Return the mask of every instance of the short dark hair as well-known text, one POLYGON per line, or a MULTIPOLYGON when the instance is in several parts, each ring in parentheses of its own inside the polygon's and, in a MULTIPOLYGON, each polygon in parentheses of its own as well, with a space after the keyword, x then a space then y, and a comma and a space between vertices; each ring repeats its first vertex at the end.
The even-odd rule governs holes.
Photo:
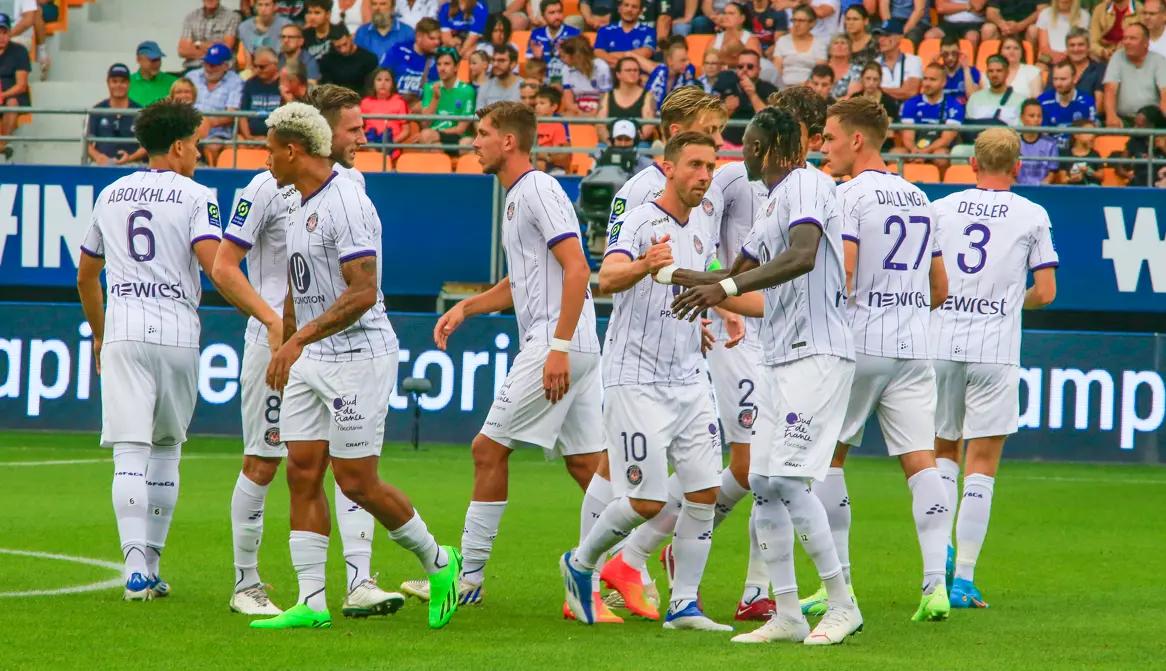
POLYGON ((942 38, 940 43, 941 47, 954 46, 960 46, 960 38, 953 34, 948 34, 942 38))
POLYGON ((507 101, 498 101, 478 110, 476 114, 481 121, 488 120, 501 131, 514 134, 520 149, 524 152, 529 152, 535 144, 537 125, 536 117, 533 111, 521 102, 507 101))
POLYGON ((997 63, 1001 65, 1006 68, 1009 67, 1007 59, 1001 55, 997 54, 994 54, 989 56, 986 60, 986 65, 997 63))
POLYGON ((686 147, 691 146, 703 146, 711 148, 715 151, 717 147, 715 142, 711 136, 697 131, 684 131, 672 137, 667 143, 664 150, 664 159, 670 161, 675 161, 686 147))
POLYGON ((744 49, 740 54, 738 58, 745 56, 751 56, 758 59, 759 62, 762 58, 761 54, 755 50, 751 49, 744 49))
POLYGON ((1040 101, 1035 98, 1026 98, 1022 103, 1020 108, 1022 113, 1028 108, 1032 106, 1035 106, 1042 109, 1042 115, 1043 113, 1043 107, 1040 102, 1040 101))
POLYGON ((441 26, 439 22, 435 18, 427 16, 419 19, 415 27, 415 34, 428 34, 434 32, 440 32, 441 26))
POLYGON ((500 53, 505 53, 507 56, 510 63, 513 64, 517 63, 518 59, 518 52, 515 46, 511 44, 506 44, 503 49, 496 50, 494 55, 498 55, 500 53))
POLYGON ((536 98, 545 98, 553 105, 557 107, 561 105, 563 95, 561 91, 553 86, 545 85, 537 88, 536 95, 535 93, 536 98))
POLYGON ((174 143, 195 135, 202 121, 202 114, 191 105, 167 98, 151 104, 138 114, 135 124, 135 137, 150 156, 167 154, 174 143))
POLYGON ((310 8, 314 7, 322 9, 327 13, 331 13, 333 8, 333 4, 332 0, 304 0, 304 8, 305 12, 310 8))
POLYGON ((540 5, 539 3, 540 14, 544 14, 551 6, 558 5, 563 5, 563 0, 541 0, 540 5))
POLYGON ((1135 27, 1139 28, 1143 33, 1144 37, 1148 38, 1150 34, 1148 27, 1141 21, 1134 21, 1136 22, 1126 23, 1123 29, 1127 30, 1130 28, 1135 27))
POLYGON ((811 69, 810 76, 811 78, 816 77, 827 77, 832 81, 834 81, 835 77, 833 69, 831 66, 824 64, 817 64, 811 69))
POLYGON ((850 12, 854 12, 860 15, 864 20, 870 20, 870 15, 862 4, 856 4, 851 6, 843 13, 850 12))
POLYGON ((1064 68, 1066 67, 1072 69, 1075 75, 1075 66, 1067 59, 1053 65, 1051 71, 1054 72, 1058 69, 1064 68))

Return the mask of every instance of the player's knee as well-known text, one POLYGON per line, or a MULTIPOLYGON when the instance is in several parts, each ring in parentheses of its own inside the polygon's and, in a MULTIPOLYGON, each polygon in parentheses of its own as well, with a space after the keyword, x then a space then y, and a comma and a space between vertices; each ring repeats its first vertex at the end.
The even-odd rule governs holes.
POLYGON ((844 466, 849 447, 843 443, 839 443, 836 447, 831 462, 831 467, 836 468, 841 468, 844 466))
POLYGON ((664 502, 660 501, 630 498, 629 501, 633 510, 642 517, 646 519, 651 519, 660 513, 664 507, 664 502))
POLYGON ((475 470, 495 470, 504 467, 507 463, 510 450, 502 445, 482 434, 477 434, 471 445, 471 451, 475 470))
POLYGON ((712 504, 716 503, 717 497, 719 490, 718 486, 717 487, 691 492, 686 492, 684 496, 685 500, 699 504, 712 504))
POLYGON ((571 476, 581 487, 586 488, 592 478, 596 473, 600 464, 599 452, 594 454, 574 455, 565 458, 565 464, 568 471, 571 476))
POLYGON ((181 458, 181 444, 168 446, 152 445, 150 454, 151 459, 178 460, 181 458))
POLYGON ((959 441, 955 441, 936 437, 934 443, 935 458, 943 458, 958 462, 959 460, 959 441))
POLYGON ((273 481, 279 465, 280 460, 250 456, 245 456, 242 469, 243 474, 247 479, 256 484, 262 486, 268 485, 273 481))

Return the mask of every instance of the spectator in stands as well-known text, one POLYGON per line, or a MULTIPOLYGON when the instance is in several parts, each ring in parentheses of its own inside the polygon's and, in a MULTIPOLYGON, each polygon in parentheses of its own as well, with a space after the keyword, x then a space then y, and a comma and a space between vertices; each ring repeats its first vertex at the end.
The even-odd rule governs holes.
POLYGON ((298 61, 292 61, 287 63, 280 68, 280 95, 283 103, 302 101, 307 95, 309 88, 309 82, 306 69, 298 61))
POLYGON ((1166 57, 1166 0, 1144 0, 1141 11, 1142 21, 1149 30, 1150 51, 1166 57))
POLYGON ((971 46, 973 54, 977 53, 985 18, 986 0, 936 0, 935 8, 939 18, 939 27, 946 38, 966 39, 971 46))
POLYGON ((278 64, 278 55, 273 48, 264 46, 256 49, 252 55, 252 76, 244 83, 240 101, 240 110, 256 112, 263 112, 264 116, 241 119, 239 125, 239 135, 243 140, 264 140, 267 134, 266 115, 278 108, 283 103, 280 87, 280 70, 278 64))
POLYGON ((263 47, 279 48, 279 36, 283 27, 291 23, 290 19, 276 13, 275 0, 256 0, 253 4, 254 16, 239 23, 238 32, 239 43, 242 48, 243 64, 243 69, 251 69, 253 54, 258 48, 263 47))
POLYGON ((1157 105, 1166 109, 1166 57, 1149 51, 1148 31, 1144 24, 1132 23, 1125 26, 1122 49, 1114 53, 1107 66, 1104 81, 1106 127, 1117 128, 1130 125, 1139 109, 1149 105, 1157 105))
MULTIPOLYGON (((1050 134, 1025 132, 1020 135, 1020 152, 1021 162, 1016 181, 1017 184, 1031 186, 1046 184, 1051 184, 1056 173, 1058 162, 1046 159, 1059 156, 1058 139, 1050 134)), ((1031 98, 1023 101, 1021 108, 1021 125, 1027 127, 1037 127, 1043 124, 1041 103, 1031 98)))
POLYGON ((710 48, 705 51, 702 63, 702 75, 698 78, 696 83, 703 88, 708 93, 713 93, 713 84, 718 74, 723 71, 719 50, 710 48))
POLYGON ((222 6, 221 0, 202 0, 202 7, 191 12, 184 19, 178 44, 178 55, 184 59, 184 69, 191 70, 199 68, 209 48, 216 44, 225 44, 229 51, 235 48, 240 18, 238 14, 222 6))
POLYGON ((397 0, 395 11, 396 17, 404 24, 416 30, 417 23, 424 18, 436 18, 438 13, 438 0, 397 0))
MULTIPOLYGON (((145 150, 135 142, 119 142, 115 139, 134 139, 134 115, 119 113, 95 113, 88 116, 87 136, 104 138, 99 141, 88 141, 87 152, 90 161, 99 165, 114 165, 118 166, 142 161, 146 155, 145 150)), ((120 110, 140 109, 139 105, 130 100, 128 96, 130 72, 126 65, 118 63, 109 68, 106 81, 109 97, 93 106, 96 108, 120 110)))
MULTIPOLYGON (((394 114, 404 115, 409 113, 408 105, 404 99, 397 91, 393 73, 385 68, 377 68, 370 78, 370 83, 361 102, 361 112, 365 117, 365 134, 367 141, 375 143, 398 143, 411 142, 413 125, 404 120, 370 119, 367 115, 394 114)), ((399 150, 390 153, 396 154, 399 150)))
POLYGON ((827 44, 812 33, 813 26, 817 19, 812 9, 805 5, 800 5, 793 10, 790 33, 779 38, 775 43, 773 61, 780 74, 780 82, 783 87, 799 85, 806 82, 814 65, 827 62, 827 44))
MULTIPOLYGON (((649 74, 645 88, 654 102, 654 110, 658 111, 665 97, 675 88, 697 84, 695 69, 690 62, 686 42, 681 36, 670 39, 663 47, 664 63, 655 67, 649 74)), ((623 86, 623 71, 632 72, 631 68, 626 65, 626 59, 621 59, 616 68, 616 77, 619 87, 623 86)), ((636 62, 635 73, 641 72, 637 59, 631 59, 636 62)), ((608 116, 601 111, 600 116, 608 116)))
POLYGON ((1019 123, 1020 106, 1025 98, 1007 85, 1008 64, 1005 58, 997 54, 987 58, 986 75, 988 85, 969 96, 965 113, 965 123, 969 125, 1005 125, 1014 126, 1019 123))
MULTIPOLYGON (((1062 184, 1077 185, 1100 185, 1102 181, 1102 175, 1103 164, 1084 161, 1078 162, 1061 162, 1058 166, 1058 176, 1057 181, 1062 184)), ((1069 145, 1060 150, 1060 157, 1067 158, 1101 159, 1100 155, 1093 149, 1094 135, 1090 133, 1078 132, 1069 136, 1069 145)), ((1081 120, 1071 124, 1076 128, 1093 128, 1096 124, 1089 120, 1081 120)))
POLYGON ((332 0, 305 0, 304 22, 303 31, 304 40, 303 49, 318 62, 331 50, 331 27, 332 0))
POLYGON ((751 22, 749 30, 759 41, 763 54, 771 54, 776 40, 789 31, 788 16, 784 11, 779 11, 771 0, 752 0, 751 11, 751 22))
MULTIPOLYGON (((751 120, 757 110, 762 109, 768 96, 777 91, 777 87, 759 78, 761 55, 754 51, 747 50, 741 54, 737 61, 735 71, 724 71, 719 74, 714 84, 714 91, 725 103, 730 119, 751 120)), ((745 127, 728 127, 721 133, 726 143, 737 146, 741 145, 745 127)))
POLYGON ((806 85, 825 101, 828 105, 834 102, 832 91, 835 83, 833 71, 829 65, 820 64, 814 66, 806 85))
POLYGON ((588 40, 582 36, 576 36, 564 41, 560 46, 560 56, 567 67, 563 77, 562 84, 564 89, 563 112, 565 116, 595 116, 598 111, 601 99, 613 86, 611 70, 606 62, 595 55, 588 40))
MULTIPOLYGON (((11 18, 6 14, 0 13, 0 105, 7 107, 29 106, 31 103, 28 84, 31 67, 28 49, 23 45, 10 40, 11 18)), ((16 128, 19 115, 14 112, 4 112, 0 118, 0 135, 10 136, 16 128)), ((4 141, 0 141, 0 152, 6 159, 11 159, 14 150, 4 141)))
POLYGON ((541 0, 540 6, 543 25, 532 30, 528 43, 527 61, 536 60, 546 63, 548 67, 549 79, 561 78, 565 68, 559 56, 559 46, 565 39, 581 34, 578 28, 564 24, 564 9, 562 0, 541 0))
POLYGON ((1115 51, 1123 44, 1124 27, 1141 20, 1138 3, 1133 0, 1102 0, 1093 8, 1089 29, 1090 54, 1097 60, 1108 61, 1115 51))
POLYGON ((438 18, 440 24, 442 45, 458 48, 461 58, 466 58, 475 50, 476 46, 485 32, 489 12, 485 4, 479 0, 448 0, 439 7, 438 18))
MULTIPOLYGON (((1116 166, 1115 170, 1119 177, 1128 181, 1129 185, 1142 187, 1153 186, 1163 186, 1166 179, 1166 134, 1159 134, 1153 137, 1153 151, 1152 156, 1155 160, 1148 164, 1142 163, 1131 165, 1116 166)), ((1153 105, 1147 105, 1138 111, 1134 118, 1133 127, 1143 129, 1166 130, 1166 116, 1161 108, 1153 105)), ((1126 150, 1119 155, 1128 158, 1144 159, 1151 158, 1150 145, 1150 138, 1143 136, 1130 138, 1126 150)))
POLYGON ((173 100, 187 104, 194 105, 197 99, 197 89, 188 77, 182 77, 175 80, 171 87, 168 97, 173 100))
MULTIPOLYGON (((615 87, 603 96, 597 116, 603 118, 629 119, 638 124, 637 119, 654 117, 660 105, 654 94, 640 85, 641 71, 637 59, 626 56, 617 63, 615 71, 615 87)), ((606 139, 606 128, 600 128, 600 139, 606 139)))
POLYGON ((750 49, 762 53, 762 46, 759 39, 745 28, 752 24, 751 10, 748 5, 738 2, 729 2, 718 17, 718 25, 719 31, 711 44, 712 48, 723 49, 726 44, 739 43, 746 49, 750 49))
POLYGON ((1045 0, 988 0, 985 12, 987 20, 983 27, 983 35, 985 39, 1000 39, 1010 36, 1033 44, 1037 44, 1039 33, 1036 24, 1040 9, 1046 4, 1045 0))
POLYGON ((373 53, 357 46, 349 32, 347 25, 343 23, 338 23, 332 26, 332 48, 319 62, 321 73, 321 83, 334 84, 348 88, 362 95, 367 86, 369 78, 378 67, 378 59, 373 53))
POLYGON ((276 9, 278 14, 302 26, 304 19, 304 9, 305 0, 276 0, 276 9))
POLYGON ((139 106, 144 107, 166 97, 169 93, 171 87, 177 77, 171 74, 161 72, 162 59, 165 55, 155 41, 144 41, 137 46, 136 57, 139 68, 136 72, 132 74, 129 83, 129 98, 139 106))
POLYGON ((1092 59, 1089 48, 1088 32, 1080 29, 1073 29, 1066 40, 1067 62, 1074 66, 1074 77, 1075 85, 1079 90, 1093 95, 1098 104, 1098 112, 1102 113, 1103 93, 1103 85, 1105 70, 1105 64, 1092 59))
POLYGON ((283 26, 280 32, 280 55, 279 64, 281 68, 291 62, 298 63, 303 69, 310 84, 318 82, 321 77, 318 62, 303 48, 304 42, 304 34, 301 26, 294 24, 283 26))
POLYGON ((980 88, 981 74, 979 70, 970 64, 970 58, 961 50, 958 39, 953 36, 947 36, 942 39, 939 62, 944 69, 946 80, 944 89, 945 93, 956 96, 962 104, 966 104, 967 97, 980 88))
MULTIPOLYGON (((537 127, 537 146, 541 148, 562 148, 571 146, 565 124, 561 122, 545 121, 543 117, 558 116, 562 100, 562 93, 556 88, 549 86, 542 86, 536 94, 535 114, 540 118, 537 127)), ((544 153, 540 152, 535 154, 537 168, 555 174, 565 174, 570 165, 571 154, 567 152, 544 153)))
MULTIPOLYGON (((473 115, 476 109, 481 107, 474 88, 458 79, 457 73, 460 57, 456 48, 449 46, 440 48, 437 58, 438 81, 426 83, 421 104, 421 112, 428 115, 455 116, 473 115)), ((471 126, 470 121, 438 120, 430 122, 423 122, 418 141, 423 144, 435 144, 456 145, 462 142, 471 126)))
MULTIPOLYGON (((859 80, 861 76, 862 66, 854 61, 849 38, 844 34, 837 34, 829 41, 827 61, 825 65, 815 67, 815 71, 824 66, 831 71, 830 77, 833 83, 829 92, 829 97, 836 99, 841 99, 860 88, 859 80)), ((811 71, 811 81, 815 72, 811 71)))
POLYGON ((399 92, 412 106, 420 99, 425 83, 438 80, 438 75, 435 60, 435 56, 441 43, 441 27, 437 20, 432 18, 426 18, 419 21, 415 29, 415 36, 413 44, 398 44, 382 58, 379 65, 392 71, 397 78, 396 85, 399 92))
POLYGON ((505 14, 491 14, 487 20, 485 32, 487 39, 479 42, 477 49, 486 51, 491 56, 511 43, 513 32, 512 24, 505 14))
POLYGON ((668 37, 684 37, 691 33, 691 24, 695 17, 699 6, 698 0, 645 0, 642 20, 649 24, 654 26, 657 43, 661 46, 668 37))
POLYGON ((826 43, 834 35, 840 32, 841 14, 839 0, 811 0, 807 3, 802 4, 809 7, 814 12, 816 20, 813 27, 813 33, 821 42, 826 43))
POLYGON ((597 33, 594 46, 595 56, 605 61, 610 67, 614 67, 619 60, 625 57, 637 58, 642 70, 649 71, 655 67, 651 59, 657 45, 655 32, 653 28, 638 21, 643 7, 641 0, 620 0, 618 9, 619 21, 600 28, 597 33))
POLYGON ((879 54, 878 41, 870 34, 870 15, 862 5, 855 5, 845 9, 843 21, 843 32, 850 42, 850 46, 852 62, 860 68, 871 62, 876 61, 879 54))
POLYGON ((997 53, 1006 59, 1008 66, 1007 82, 1018 94, 1027 98, 1036 96, 1044 88, 1040 68, 1027 63, 1026 52, 1020 39, 1014 36, 1006 36, 1001 39, 997 53))
POLYGON ((576 16, 570 16, 566 18, 566 22, 579 30, 596 31, 612 22, 618 4, 617 0, 580 0, 579 8, 580 14, 576 16))
POLYGON ((474 86, 476 90, 480 90, 488 80, 492 61, 491 57, 483 50, 476 50, 471 55, 469 61, 469 68, 470 84, 474 86))
POLYGON ((371 21, 358 27, 354 39, 358 46, 374 54, 379 62, 396 44, 407 44, 413 42, 415 37, 413 28, 394 16, 394 0, 368 0, 371 8, 371 21))
POLYGON ((1040 11, 1036 24, 1039 34, 1039 45, 1038 54, 1048 56, 1055 63, 1060 62, 1066 58, 1066 39, 1073 28, 1089 29, 1090 14, 1080 6, 1080 0, 1053 0, 1052 4, 1040 11))
MULTIPOLYGON (((870 62, 864 66, 860 77, 861 89, 850 97, 861 96, 869 98, 879 103, 885 110, 889 118, 898 120, 899 116, 900 102, 886 94, 882 86, 883 67, 877 62, 870 62)), ((891 141, 890 136, 894 133, 890 133, 884 146, 884 150, 888 147, 891 141)))
MULTIPOLYGON (((240 109, 243 81, 232 68, 234 57, 229 47, 223 43, 212 44, 206 51, 201 69, 191 71, 187 76, 197 89, 197 99, 194 105, 207 118, 210 128, 207 140, 229 141, 234 135, 235 118, 227 116, 213 116, 213 112, 232 111, 240 109)), ((212 142, 201 147, 208 164, 213 166, 225 146, 220 142, 212 142)))
POLYGON ((518 102, 521 98, 520 88, 523 80, 515 74, 518 56, 516 48, 509 44, 492 55, 491 76, 484 85, 479 88, 477 95, 477 108, 481 109, 495 102, 518 102))
MULTIPOLYGON (((1092 95, 1081 91, 1074 86, 1074 68, 1069 62, 1063 62, 1054 66, 1052 72, 1052 88, 1042 93, 1037 99, 1042 108, 1043 125, 1054 127, 1068 127, 1082 120, 1096 121, 1097 117, 1096 103, 1092 95)), ((1070 138, 1066 135, 1061 135, 1060 142, 1062 147, 1067 146, 1070 138)))
POLYGON ((878 42, 880 54, 877 61, 882 68, 882 86, 887 95, 901 102, 913 97, 919 93, 922 75, 922 62, 916 55, 903 53, 901 49, 901 42, 903 35, 903 23, 896 18, 885 21, 874 29, 873 33, 878 42))
POLYGON ((897 20, 902 27, 901 34, 906 36, 912 42, 917 45, 926 37, 942 37, 942 31, 930 27, 929 5, 928 0, 879 0, 879 14, 885 20, 897 20))
MULTIPOLYGON (((946 74, 943 67, 936 62, 924 67, 920 94, 905 101, 901 109, 901 123, 915 127, 926 126, 931 128, 910 128, 902 131, 902 143, 908 153, 921 154, 938 157, 946 157, 960 137, 957 129, 964 119, 965 111, 963 104, 954 96, 945 93, 946 74)), ((930 161, 942 169, 946 168, 948 161, 938 158, 930 161)))
POLYGON ((533 83, 537 88, 549 82, 547 65, 543 60, 535 60, 528 60, 523 67, 523 76, 524 82, 533 83))
POLYGON ((524 79, 520 87, 520 101, 531 110, 535 110, 536 99, 537 93, 542 85, 538 83, 524 79))
POLYGON ((531 20, 528 12, 531 11, 529 6, 530 4, 529 0, 510 0, 504 7, 500 13, 500 15, 505 17, 509 22, 513 30, 527 30, 531 28, 531 20))

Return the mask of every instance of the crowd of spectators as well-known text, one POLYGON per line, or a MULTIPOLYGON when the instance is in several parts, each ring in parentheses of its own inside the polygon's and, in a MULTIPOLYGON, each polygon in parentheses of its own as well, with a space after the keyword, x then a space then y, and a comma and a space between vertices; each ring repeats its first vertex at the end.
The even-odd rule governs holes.
MULTIPOLYGON (((968 124, 1044 127, 1049 130, 1025 133, 1023 183, 1098 183, 1101 164, 1040 159, 1095 156, 1094 136, 1054 130, 1069 127, 1166 127, 1166 0, 432 0, 238 0, 239 7, 226 7, 221 0, 198 0, 184 22, 177 47, 185 72, 160 72, 161 47, 145 41, 137 49, 138 70, 123 77, 125 66, 110 69, 110 108, 144 105, 188 84, 199 109, 268 112, 318 83, 335 83, 361 92, 367 113, 421 114, 460 117, 497 100, 522 100, 544 115, 562 116, 565 123, 543 123, 539 130, 539 145, 558 148, 569 144, 571 129, 590 117, 613 120, 596 128, 599 142, 647 145, 659 139, 652 123, 665 96, 676 87, 696 84, 723 98, 732 119, 749 119, 773 91, 806 84, 828 101, 862 95, 880 101, 894 120, 908 126, 887 138, 886 150, 942 169, 959 160, 973 133, 960 129, 968 124)), ((369 140, 457 146, 468 142, 472 122, 449 120, 368 120, 369 140)), ((207 114, 208 162, 234 133, 244 139, 259 139, 265 129, 262 118, 245 120, 207 114)), ((8 17, 0 17, 0 95, 7 104, 28 89, 9 77, 8 17)), ((89 154, 98 162, 123 162, 134 157, 133 148, 93 143, 89 154)), ((1156 145, 1144 140, 1127 145, 1126 156, 1157 152, 1156 145)), ((567 169, 568 156, 549 154, 539 160, 550 169, 567 169)), ((1115 169, 1115 175, 1147 179, 1147 169, 1115 169)), ((740 143, 742 128, 726 129, 728 147, 740 143)), ((93 128, 114 130, 123 122, 112 120, 93 128)))

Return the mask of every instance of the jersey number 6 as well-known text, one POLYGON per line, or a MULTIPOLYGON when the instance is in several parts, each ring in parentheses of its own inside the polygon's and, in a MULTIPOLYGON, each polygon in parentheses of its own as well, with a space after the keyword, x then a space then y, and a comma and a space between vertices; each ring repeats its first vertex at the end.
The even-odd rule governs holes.
POLYGON ((152 231, 144 225, 136 226, 137 221, 141 219, 147 221, 152 220, 152 213, 147 210, 141 209, 133 212, 128 216, 127 227, 128 250, 131 258, 138 262, 145 262, 153 259, 156 252, 156 246, 155 237, 152 231), (139 253, 136 238, 144 238, 146 251, 139 253))

